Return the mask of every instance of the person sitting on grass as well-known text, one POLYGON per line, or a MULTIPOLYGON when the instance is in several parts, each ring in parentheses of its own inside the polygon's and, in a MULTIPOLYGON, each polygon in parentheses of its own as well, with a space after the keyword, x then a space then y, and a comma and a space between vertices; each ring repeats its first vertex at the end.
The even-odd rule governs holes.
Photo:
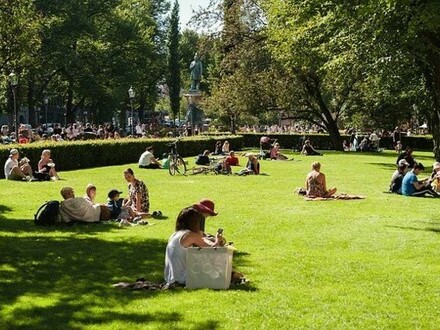
POLYGON ((226 157, 225 161, 228 166, 239 166, 239 161, 238 157, 235 156, 235 152, 234 151, 230 151, 228 156, 226 157))
POLYGON ((214 202, 208 199, 203 199, 196 204, 192 205, 193 208, 200 212, 204 219, 200 218, 200 221, 199 225, 201 233, 205 235, 205 224, 206 218, 210 217, 211 216, 217 216, 218 213, 213 210, 215 210, 215 206, 214 202))
POLYGON ((38 172, 41 173, 47 173, 50 177, 52 180, 56 180, 60 179, 55 169, 55 164, 51 158, 51 151, 48 149, 46 149, 42 151, 41 158, 38 164, 38 172))
POLYGON ((169 158, 167 153, 163 153, 161 162, 162 164, 162 168, 165 169, 169 169, 170 163, 170 158, 169 158))
POLYGON ((5 163, 4 168, 4 175, 7 180, 17 180, 30 181, 34 180, 33 176, 33 172, 28 159, 25 157, 18 161, 19 157, 19 151, 16 149, 11 149, 9 157, 5 163))
POLYGON ((273 147, 270 151, 270 159, 273 160, 287 160, 288 158, 280 152, 280 144, 277 142, 276 142, 273 147))
POLYGON ((317 197, 328 198, 335 194, 338 189, 334 188, 328 190, 326 184, 326 178, 324 174, 320 172, 321 168, 321 164, 319 162, 315 162, 311 164, 312 171, 308 173, 305 184, 306 188, 306 196, 314 198, 317 197))
POLYGON ((306 156, 317 155, 322 156, 323 154, 315 150, 313 146, 311 145, 310 140, 305 140, 302 150, 300 154, 301 155, 308 155, 306 156))
POLYGON ((154 149, 153 146, 148 146, 150 147, 147 147, 145 152, 141 155, 138 162, 139 168, 148 169, 157 169, 162 168, 162 166, 158 160, 154 157, 153 153, 154 149))
POLYGON ((184 208, 179 214, 176 220, 175 231, 169 239, 166 249, 164 276, 167 286, 184 286, 186 282, 186 260, 187 248, 192 246, 203 247, 210 247, 221 246, 221 234, 217 233, 213 242, 203 236, 200 229, 200 224, 203 219, 203 215, 193 207, 184 208))
POLYGON ((230 150, 230 145, 228 141, 227 140, 223 143, 222 148, 222 154, 225 155, 229 154, 230 150))
POLYGON ((214 151, 213 155, 222 155, 222 145, 221 141, 216 141, 215 148, 214 146, 214 151))
POLYGON ((416 161, 414 157, 413 156, 413 149, 409 147, 407 147, 404 152, 400 153, 396 161, 396 164, 398 164, 401 159, 405 159, 408 164, 409 164, 408 167, 412 169, 416 163, 416 161))
POLYGON ((248 153, 244 156, 248 157, 248 160, 245 168, 241 170, 238 174, 239 175, 246 175, 253 174, 257 175, 260 174, 260 164, 257 158, 254 153, 248 153))
POLYGON ((418 180, 417 176, 425 169, 422 163, 416 163, 411 171, 408 172, 404 177, 402 183, 402 195, 409 196, 414 196, 418 197, 422 196, 429 195, 433 197, 440 197, 440 195, 435 192, 430 184, 436 179, 431 177, 422 180, 418 180))
POLYGON ((136 178, 132 169, 128 168, 123 172, 125 180, 129 183, 128 187, 129 193, 129 198, 125 201, 123 205, 131 208, 137 216, 146 217, 150 216, 149 215, 150 204, 149 199, 149 193, 147 188, 144 182, 136 178))
POLYGON ((111 213, 109 208, 105 205, 96 204, 92 204, 83 197, 75 197, 74 190, 72 187, 63 187, 60 192, 64 200, 60 204, 60 213, 62 221, 68 223, 76 221, 90 223, 109 220, 111 213))
POLYGON ((110 210, 111 214, 110 218, 118 221, 122 224, 125 225, 133 223, 138 224, 148 224, 148 221, 142 220, 142 216, 136 216, 135 212, 129 207, 123 205, 124 201, 120 196, 122 192, 112 188, 108 194, 108 199, 107 206, 110 210))
POLYGON ((401 190, 403 178, 407 172, 408 170, 408 163, 405 159, 401 159, 398 164, 398 166, 394 173, 393 173, 390 186, 390 192, 401 194, 402 192, 401 190))
POLYGON ((198 165, 202 166, 206 166, 210 165, 210 157, 209 159, 210 151, 208 150, 206 150, 202 153, 204 154, 199 154, 196 159, 195 164, 198 165))
POLYGON ((434 191, 438 193, 440 193, 440 162, 435 162, 433 165, 433 171, 431 175, 431 179, 433 180, 431 185, 432 185, 434 191))

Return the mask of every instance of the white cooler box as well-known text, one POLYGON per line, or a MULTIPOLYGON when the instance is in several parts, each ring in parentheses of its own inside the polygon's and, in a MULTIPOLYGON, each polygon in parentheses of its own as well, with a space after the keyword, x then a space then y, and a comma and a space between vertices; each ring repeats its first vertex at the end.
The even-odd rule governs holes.
POLYGON ((232 268, 233 248, 223 247, 210 247, 202 248, 192 247, 187 249, 186 264, 187 271, 186 280, 186 287, 190 289, 202 288, 221 289, 228 289, 230 285, 232 268))

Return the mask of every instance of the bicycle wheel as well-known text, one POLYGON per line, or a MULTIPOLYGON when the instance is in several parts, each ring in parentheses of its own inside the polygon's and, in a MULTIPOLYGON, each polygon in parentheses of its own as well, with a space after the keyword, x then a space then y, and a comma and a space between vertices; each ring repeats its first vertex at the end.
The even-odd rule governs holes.
POLYGON ((173 176, 175 175, 177 166, 176 165, 177 159, 176 159, 172 157, 170 157, 169 168, 169 174, 173 176))
POLYGON ((186 164, 183 158, 179 156, 179 157, 176 158, 175 167, 174 167, 176 172, 181 173, 179 174, 185 175, 187 170, 186 168, 186 164))

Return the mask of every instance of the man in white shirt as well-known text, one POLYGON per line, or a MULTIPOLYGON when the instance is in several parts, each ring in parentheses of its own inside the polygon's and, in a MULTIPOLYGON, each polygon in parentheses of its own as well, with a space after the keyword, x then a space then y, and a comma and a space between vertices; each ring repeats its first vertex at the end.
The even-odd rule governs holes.
POLYGON ((151 147, 147 147, 145 152, 141 155, 138 162, 139 168, 144 168, 155 169, 162 168, 162 166, 158 160, 154 157, 153 153, 154 149, 153 146, 149 146, 151 147))
POLYGON ((65 187, 61 189, 61 194, 64 199, 60 204, 60 213, 62 221, 65 222, 79 221, 84 222, 98 222, 104 220, 109 220, 111 215, 110 211, 106 205, 92 204, 82 197, 75 197, 74 190, 72 187, 65 187))
POLYGON ((23 158, 20 162, 18 161, 19 155, 19 151, 16 149, 10 149, 10 155, 4 166, 4 174, 6 179, 11 180, 18 180, 29 181, 33 179, 33 174, 32 169, 27 158, 23 158))

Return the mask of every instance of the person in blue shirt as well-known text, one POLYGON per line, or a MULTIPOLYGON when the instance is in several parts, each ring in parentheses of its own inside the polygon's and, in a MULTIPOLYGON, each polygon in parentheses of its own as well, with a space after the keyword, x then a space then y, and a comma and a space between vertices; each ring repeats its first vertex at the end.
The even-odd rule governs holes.
POLYGON ((417 176, 425 169, 422 163, 416 163, 411 171, 407 172, 402 182, 402 195, 409 196, 419 196, 430 195, 434 197, 440 197, 440 195, 435 192, 432 188, 431 184, 434 179, 430 178, 427 178, 423 180, 418 180, 417 176))

